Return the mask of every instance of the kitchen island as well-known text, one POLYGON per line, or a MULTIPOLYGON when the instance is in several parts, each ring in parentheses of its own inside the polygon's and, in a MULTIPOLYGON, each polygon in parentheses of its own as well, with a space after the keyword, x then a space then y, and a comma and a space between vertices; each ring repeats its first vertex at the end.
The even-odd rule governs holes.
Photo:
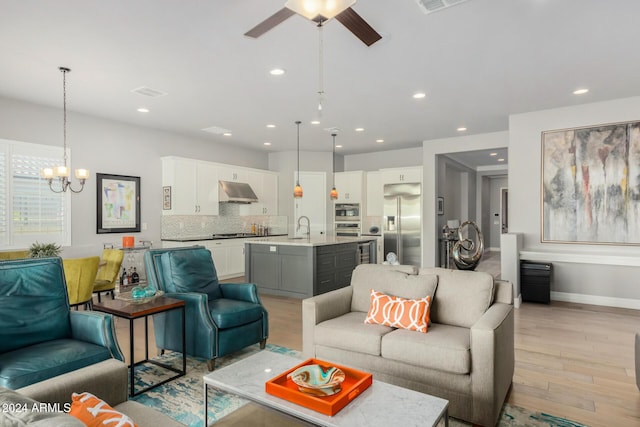
POLYGON ((275 295, 304 298, 320 294, 349 285, 354 268, 362 262, 375 263, 376 239, 369 237, 350 237, 314 236, 309 238, 269 237, 245 241, 245 270, 246 280, 257 285, 260 292, 275 295))

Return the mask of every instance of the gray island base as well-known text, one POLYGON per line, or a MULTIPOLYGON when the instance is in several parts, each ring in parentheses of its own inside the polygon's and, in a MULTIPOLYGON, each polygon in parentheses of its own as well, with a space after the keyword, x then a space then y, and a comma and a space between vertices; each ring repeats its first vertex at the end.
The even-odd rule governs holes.
POLYGON ((301 238, 274 237, 245 241, 245 274, 248 282, 255 283, 261 293, 299 298, 304 298, 317 295, 349 285, 353 271, 363 258, 362 253, 373 254, 367 261, 375 264, 376 242, 375 238, 368 238, 320 236, 322 237, 301 238))

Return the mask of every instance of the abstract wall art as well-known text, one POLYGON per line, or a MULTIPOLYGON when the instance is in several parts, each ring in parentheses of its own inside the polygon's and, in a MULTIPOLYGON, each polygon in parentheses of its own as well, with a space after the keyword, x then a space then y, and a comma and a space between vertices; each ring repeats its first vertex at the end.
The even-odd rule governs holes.
POLYGON ((140 232, 140 220, 141 216, 140 205, 140 177, 97 173, 97 234, 110 233, 140 232))
POLYGON ((636 121, 542 132, 542 203, 541 242, 596 244, 640 245, 640 121, 636 121))

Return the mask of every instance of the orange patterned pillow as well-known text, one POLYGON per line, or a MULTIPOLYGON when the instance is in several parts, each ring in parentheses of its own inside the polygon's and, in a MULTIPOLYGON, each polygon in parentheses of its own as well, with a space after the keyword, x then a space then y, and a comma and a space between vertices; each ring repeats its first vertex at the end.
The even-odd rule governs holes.
POLYGON ((87 391, 80 394, 72 393, 72 404, 69 414, 77 418, 89 427, 102 427, 106 426, 137 427, 137 425, 126 415, 115 410, 105 402, 87 391))
POLYGON ((415 300, 407 299, 400 297, 387 295, 371 289, 370 306, 365 322, 369 324, 378 324, 392 327, 418 331, 426 334, 428 325, 430 312, 430 296, 415 300))

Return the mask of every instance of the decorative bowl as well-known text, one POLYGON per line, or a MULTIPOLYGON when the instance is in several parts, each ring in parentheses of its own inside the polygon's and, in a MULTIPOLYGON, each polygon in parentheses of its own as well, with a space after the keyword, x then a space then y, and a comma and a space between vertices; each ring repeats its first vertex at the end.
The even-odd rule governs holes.
POLYGON ((301 392, 317 396, 330 396, 341 391, 341 384, 345 378, 345 374, 341 369, 334 367, 328 367, 314 364, 303 366, 288 374, 288 376, 298 387, 301 392))
POLYGON ((142 304, 150 301, 159 296, 163 295, 165 293, 159 289, 152 294, 149 289, 145 291, 145 296, 135 297, 132 295, 132 291, 126 292, 122 292, 116 295, 116 299, 119 299, 131 303, 138 304, 142 304))

